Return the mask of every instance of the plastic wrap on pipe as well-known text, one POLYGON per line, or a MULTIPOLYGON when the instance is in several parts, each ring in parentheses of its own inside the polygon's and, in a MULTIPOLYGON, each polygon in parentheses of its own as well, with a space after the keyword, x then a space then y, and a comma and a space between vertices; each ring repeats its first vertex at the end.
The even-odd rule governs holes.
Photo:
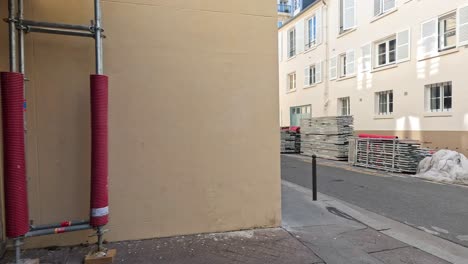
POLYGON ((29 220, 27 198, 26 164, 25 159, 24 124, 24 113, 23 109, 24 97, 24 79, 22 74, 10 72, 2 72, 0 75, 0 82, 2 109, 3 142, 4 176, 5 212, 5 218, 6 236, 10 238, 16 238, 25 235, 29 230, 29 220))
POLYGON ((92 144, 91 167, 91 209, 90 222, 91 226, 96 227, 102 226, 108 223, 109 210, 108 203, 108 77, 104 75, 91 75, 90 79, 91 83, 91 116, 92 144))

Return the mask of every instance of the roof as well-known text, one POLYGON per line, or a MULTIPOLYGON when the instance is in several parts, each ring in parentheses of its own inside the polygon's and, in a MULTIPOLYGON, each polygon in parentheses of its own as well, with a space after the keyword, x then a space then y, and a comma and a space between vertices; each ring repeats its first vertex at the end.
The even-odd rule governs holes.
POLYGON ((278 30, 282 29, 284 27, 289 24, 293 21, 298 17, 309 10, 310 9, 314 7, 319 3, 323 2, 323 0, 312 0, 312 2, 304 9, 296 15, 284 23, 283 24, 282 26, 278 28, 278 30))

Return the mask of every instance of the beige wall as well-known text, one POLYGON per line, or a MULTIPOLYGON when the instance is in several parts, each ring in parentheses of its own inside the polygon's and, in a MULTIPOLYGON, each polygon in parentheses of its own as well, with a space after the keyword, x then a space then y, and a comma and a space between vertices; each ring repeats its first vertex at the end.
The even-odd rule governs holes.
MULTIPOLYGON (((339 0, 329 0, 326 8, 329 15, 324 17, 324 22, 327 26, 328 38, 328 47, 297 55, 294 59, 284 60, 280 64, 280 80, 281 122, 283 126, 289 125, 289 107, 298 105, 311 104, 313 116, 337 115, 338 98, 349 96, 351 101, 351 113, 355 118, 355 129, 360 131, 404 133, 409 130, 416 140, 419 134, 434 135, 450 135, 456 139, 442 137, 436 140, 431 139, 432 146, 437 148, 468 149, 468 143, 463 139, 468 129, 468 105, 464 102, 468 100, 468 93, 466 93, 468 78, 465 71, 468 59, 467 47, 460 47, 445 55, 422 60, 417 57, 421 34, 421 23, 427 20, 457 9, 460 6, 468 4, 468 0, 440 1, 436 0, 418 1, 397 0, 397 10, 377 20, 373 18, 373 10, 368 0, 357 0, 357 28, 350 33, 339 36, 339 0), (411 60, 384 70, 356 74, 350 78, 330 81, 323 75, 325 82, 312 89, 306 89, 302 87, 305 66, 312 60, 319 58, 326 60, 354 48, 356 56, 356 70, 361 56, 361 47, 368 43, 372 43, 407 28, 411 28, 411 60), (425 85, 448 81, 453 81, 453 111, 442 115, 427 113, 425 109, 425 100, 424 89, 425 85), (388 117, 380 118, 375 115, 375 92, 393 90, 394 94, 394 114, 388 117), (299 86, 296 92, 287 94, 285 90, 287 72, 297 69, 299 86)), ((278 31, 285 32, 299 20, 307 17, 308 11, 278 31)), ((323 74, 328 73, 328 64, 323 74)))
MULTIPOLYGON (((276 7, 274 1, 156 0, 102 0, 106 38, 104 43, 105 73, 110 76, 110 158, 109 165, 111 217, 107 239, 112 241, 275 226, 280 224, 280 189, 277 76, 276 7)), ((59 36, 29 34, 27 38, 28 102, 28 171, 31 218, 36 225, 71 219, 87 218, 89 207, 90 137, 88 75, 93 72, 93 40, 59 36)), ((26 0, 26 16, 31 19, 69 23, 87 23, 92 17, 92 1, 26 0)), ((87 232, 29 240, 29 246, 76 244, 88 240, 87 232)), ((0 24, 0 70, 7 70, 7 25, 0 24)), ((0 13, 5 18, 6 0, 1 0, 0 13)))

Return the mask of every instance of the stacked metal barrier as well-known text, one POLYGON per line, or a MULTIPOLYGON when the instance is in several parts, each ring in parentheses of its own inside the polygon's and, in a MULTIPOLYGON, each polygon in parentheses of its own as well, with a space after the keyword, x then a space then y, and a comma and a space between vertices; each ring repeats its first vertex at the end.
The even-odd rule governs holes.
POLYGON ((353 134, 353 116, 340 116, 338 117, 324 117, 304 119, 301 120, 301 150, 302 154, 308 156, 317 155, 317 157, 336 160, 344 161, 348 160, 348 140, 353 134))
POLYGON ((368 168, 391 172, 416 174, 419 162, 423 159, 420 149, 420 142, 412 140, 407 140, 379 138, 352 138, 350 145, 350 154, 349 163, 353 165, 368 168))
POLYGON ((295 154, 300 153, 301 139, 301 134, 297 132, 293 131, 286 130, 282 130, 281 133, 281 153, 288 153, 295 154))

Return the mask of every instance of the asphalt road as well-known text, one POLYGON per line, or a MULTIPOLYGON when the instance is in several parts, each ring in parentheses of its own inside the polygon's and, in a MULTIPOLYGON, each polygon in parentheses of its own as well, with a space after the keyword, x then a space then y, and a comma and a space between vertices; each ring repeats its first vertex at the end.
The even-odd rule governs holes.
MULTIPOLYGON (((318 191, 373 212, 420 229, 464 246, 468 248, 468 188, 455 185, 444 185, 425 181, 407 176, 391 176, 384 173, 369 174, 364 172, 329 166, 318 165, 317 169, 318 177, 318 191)), ((282 179, 302 186, 311 189, 311 163, 291 156, 282 155, 281 162, 282 179)))

